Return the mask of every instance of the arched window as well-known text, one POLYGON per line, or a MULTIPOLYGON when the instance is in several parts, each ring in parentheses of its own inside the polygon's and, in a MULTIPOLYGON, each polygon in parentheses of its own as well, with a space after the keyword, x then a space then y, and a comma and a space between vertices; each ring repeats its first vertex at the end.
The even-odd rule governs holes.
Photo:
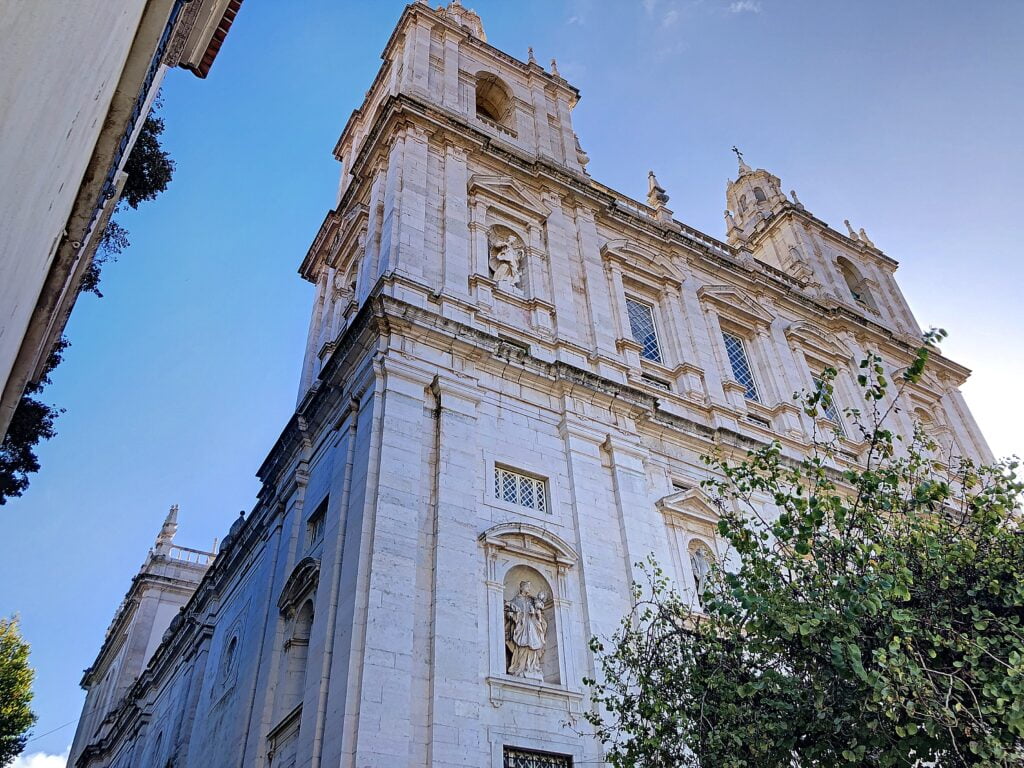
POLYGON ((762 188, 760 187, 755 187, 753 190, 754 197, 756 202, 766 202, 767 198, 762 188))
POLYGON ((854 301, 873 310, 877 311, 877 307, 864 279, 854 265, 847 259, 840 256, 837 260, 838 267, 854 301))
POLYGON ((314 612, 312 600, 306 600, 295 615, 289 639, 286 645, 285 677, 283 684, 281 699, 281 713, 288 713, 298 705, 302 700, 306 684, 309 639, 312 631, 314 612))
POLYGON ((475 92, 476 96, 475 108, 477 116, 506 127, 510 127, 513 104, 513 97, 510 89, 503 81, 493 74, 482 72, 477 75, 475 92))

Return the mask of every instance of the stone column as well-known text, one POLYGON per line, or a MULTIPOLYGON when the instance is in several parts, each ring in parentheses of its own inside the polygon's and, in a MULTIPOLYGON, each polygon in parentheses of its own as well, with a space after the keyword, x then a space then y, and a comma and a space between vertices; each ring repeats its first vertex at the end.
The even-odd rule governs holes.
POLYGON ((372 383, 363 397, 358 427, 359 439, 342 566, 343 595, 336 623, 336 645, 343 648, 335 672, 349 683, 345 692, 342 766, 405 764, 413 734, 414 702, 412 678, 418 571, 422 555, 418 533, 426 510, 429 479, 424 477, 423 442, 431 432, 424 415, 429 375, 390 357, 376 363, 372 383))
POLYGON ((624 549, 626 574, 629 579, 640 580, 642 576, 636 565, 653 555, 658 563, 666 565, 671 562, 664 522, 648 493, 646 473, 644 463, 647 453, 638 443, 609 433, 602 445, 611 473, 614 498, 624 549))
POLYGON ((482 495, 483 470, 478 444, 477 408, 480 391, 474 386, 439 376, 433 383, 437 453, 434 465, 434 505, 433 548, 424 561, 421 573, 432 575, 432 590, 422 611, 429 627, 429 661, 420 667, 432 677, 429 693, 429 706, 424 702, 431 766, 483 765, 486 758, 485 740, 480 737, 477 751, 466 743, 467 738, 476 739, 482 728, 479 705, 483 691, 480 676, 480 625, 488 619, 478 611, 485 576, 483 552, 479 543, 479 502, 482 495))
POLYGON ((459 103, 459 38, 447 30, 444 35, 443 64, 443 71, 442 75, 443 87, 442 102, 444 106, 453 111, 461 113, 467 111, 459 103))
POLYGON ((395 132, 388 155, 383 194, 383 204, 377 268, 371 283, 375 284, 380 276, 387 274, 394 268, 398 249, 400 229, 401 188, 404 163, 403 158, 407 132, 405 128, 399 128, 395 132))
POLYGON ((393 249, 397 256, 393 265, 396 272, 420 283, 426 282, 430 270, 438 266, 433 254, 426 254, 425 241, 427 197, 428 134, 416 125, 410 125, 405 129, 404 148, 401 158, 402 168, 397 212, 399 224, 397 228, 397 240, 393 249), (429 268, 425 262, 428 257, 433 261, 429 268))
POLYGON ((563 210, 561 196, 552 192, 548 192, 544 194, 544 202, 552 211, 547 221, 550 262, 550 274, 553 300, 556 310, 556 333, 559 338, 575 343, 579 342, 570 260, 576 244, 563 210))
POLYGON ((604 273, 600 249, 600 240, 597 230, 594 212, 590 208, 581 205, 576 208, 576 217, 579 244, 587 290, 587 302, 590 313, 588 320, 592 326, 595 342, 596 352, 603 357, 615 358, 617 354, 615 346, 617 321, 614 307, 615 299, 609 294, 608 283, 604 273))
POLYGON ((468 278, 472 271, 470 260, 470 242, 467 153, 463 148, 454 144, 446 144, 444 157, 443 250, 443 291, 461 297, 468 297, 468 278))

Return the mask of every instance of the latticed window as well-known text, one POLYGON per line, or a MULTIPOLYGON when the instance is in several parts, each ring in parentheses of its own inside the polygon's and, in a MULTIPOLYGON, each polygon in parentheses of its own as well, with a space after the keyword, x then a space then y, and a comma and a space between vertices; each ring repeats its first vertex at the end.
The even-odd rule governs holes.
POLYGON ((740 337, 728 332, 723 332, 723 337, 734 379, 745 388, 745 397, 755 402, 761 402, 746 353, 743 341, 740 337))
POLYGON ((494 490, 496 498, 506 502, 538 511, 547 512, 546 490, 544 481, 510 470, 496 466, 494 476, 494 490))
POLYGON ((653 310, 651 305, 626 297, 626 304, 631 333, 635 341, 641 345, 641 357, 661 364, 662 358, 655 326, 653 310))
MULTIPOLYGON (((821 411, 824 418, 833 423, 840 434, 846 434, 839 414, 839 411, 834 399, 834 395, 822 390, 821 411)), ((815 388, 822 389, 823 383, 818 379, 814 379, 815 388)))
POLYGON ((516 748, 505 746, 504 751, 504 768, 572 768, 572 756, 516 748))

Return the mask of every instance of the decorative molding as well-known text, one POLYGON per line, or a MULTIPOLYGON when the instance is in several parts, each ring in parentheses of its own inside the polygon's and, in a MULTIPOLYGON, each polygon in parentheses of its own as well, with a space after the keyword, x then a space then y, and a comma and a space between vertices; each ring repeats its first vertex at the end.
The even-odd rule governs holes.
POLYGON ((470 196, 479 194, 519 209, 543 220, 550 216, 552 209, 539 197, 530 191, 523 185, 510 176, 494 176, 475 174, 470 177, 468 185, 468 192, 470 196))
POLYGON ((286 581, 277 603, 282 616, 288 617, 293 614, 304 598, 314 592, 318 584, 320 569, 320 561, 312 557, 306 557, 297 564, 286 581))
POLYGON ((740 290, 732 286, 724 285, 708 285, 700 288, 697 292, 699 297, 703 302, 717 306, 721 314, 736 320, 745 321, 753 326, 759 326, 770 325, 774 317, 740 290))

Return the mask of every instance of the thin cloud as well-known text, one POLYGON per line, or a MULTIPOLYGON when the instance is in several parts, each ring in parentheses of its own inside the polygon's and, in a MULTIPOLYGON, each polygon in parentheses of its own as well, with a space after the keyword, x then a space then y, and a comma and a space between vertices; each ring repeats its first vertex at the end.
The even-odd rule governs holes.
POLYGON ((63 754, 59 755, 42 752, 37 752, 30 755, 22 755, 17 758, 10 764, 9 768, 66 768, 70 747, 63 754))
POLYGON ((734 14, 747 13, 760 13, 762 9, 761 3, 757 0, 734 0, 729 7, 729 12, 734 14))
POLYGON ((642 4, 646 13, 649 15, 653 15, 653 13, 657 5, 658 0, 642 0, 642 4))
POLYGON ((669 27, 673 25, 678 21, 680 14, 678 9, 672 8, 664 15, 662 22, 662 27, 669 27))

